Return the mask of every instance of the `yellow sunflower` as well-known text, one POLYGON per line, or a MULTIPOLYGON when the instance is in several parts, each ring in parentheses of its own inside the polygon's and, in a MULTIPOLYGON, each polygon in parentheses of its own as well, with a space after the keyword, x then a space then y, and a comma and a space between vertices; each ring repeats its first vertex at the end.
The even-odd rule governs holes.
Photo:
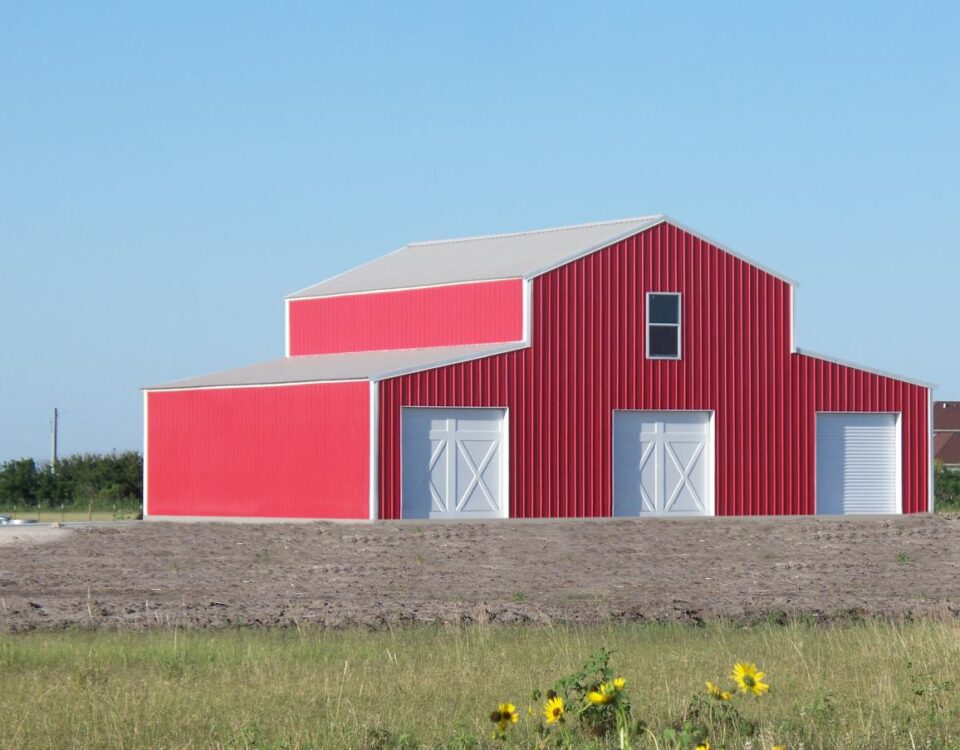
POLYGON ((732 697, 730 692, 723 690, 713 683, 707 680, 705 684, 710 695, 719 700, 725 701, 729 701, 732 697))
POLYGON ((757 670, 756 664, 745 662, 739 662, 734 665, 731 677, 738 686, 741 692, 746 693, 751 693, 756 696, 760 696, 769 690, 769 685, 762 681, 766 673, 757 670))
POLYGON ((703 743, 696 746, 695 750, 710 750, 710 743, 708 739, 703 742, 703 743))
POLYGON ((776 745, 771 748, 771 750, 786 750, 786 747, 783 745, 776 745))
POLYGON ((543 714, 547 724, 551 724, 560 720, 564 713, 565 708, 563 698, 556 695, 547 700, 543 709, 543 714))
POLYGON ((510 703, 501 703, 494 712, 491 713, 490 718, 497 726, 498 731, 502 733, 505 732, 509 724, 517 723, 519 719, 519 715, 514 705, 510 703))
POLYGON ((587 693, 587 700, 593 704, 606 704, 611 702, 614 698, 615 690, 613 686, 607 683, 601 683, 596 690, 587 693))
POLYGON ((613 680, 613 687, 616 692, 620 692, 625 688, 626 682, 623 677, 618 677, 613 680))

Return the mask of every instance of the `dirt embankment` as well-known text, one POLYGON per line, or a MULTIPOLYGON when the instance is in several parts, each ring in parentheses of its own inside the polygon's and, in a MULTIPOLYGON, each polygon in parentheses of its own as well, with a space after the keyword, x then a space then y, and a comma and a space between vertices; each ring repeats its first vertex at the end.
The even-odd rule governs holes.
POLYGON ((720 616, 747 619, 803 614, 825 619, 855 615, 889 617, 956 617, 960 610, 960 517, 912 516, 880 519, 750 519, 535 521, 525 522, 244 525, 145 523, 75 530, 44 543, 0 544, 0 631, 81 626, 130 629, 175 625, 192 627, 321 625, 334 627, 350 625, 380 626, 416 622, 593 622, 611 619, 688 621, 720 616))

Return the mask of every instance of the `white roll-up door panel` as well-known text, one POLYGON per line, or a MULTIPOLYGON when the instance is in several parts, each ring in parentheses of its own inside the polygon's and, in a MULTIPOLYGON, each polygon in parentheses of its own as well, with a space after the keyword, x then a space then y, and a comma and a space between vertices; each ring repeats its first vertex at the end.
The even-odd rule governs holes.
POLYGON ((821 413, 816 416, 816 513, 821 514, 883 514, 899 512, 900 484, 899 428, 898 415, 886 413, 821 413))

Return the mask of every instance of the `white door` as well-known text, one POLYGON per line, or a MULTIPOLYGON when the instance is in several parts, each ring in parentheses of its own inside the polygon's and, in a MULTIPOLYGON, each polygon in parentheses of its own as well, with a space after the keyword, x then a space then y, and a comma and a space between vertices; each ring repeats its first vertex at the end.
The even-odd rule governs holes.
POLYGON ((714 511, 713 488, 713 450, 710 412, 688 411, 614 411, 613 512, 615 516, 655 515, 664 516, 712 515, 714 511))
POLYGON ((402 518, 504 518, 508 516, 506 428, 505 409, 443 409, 407 407, 402 409, 402 518))
POLYGON ((897 513, 900 509, 900 463, 898 415, 886 413, 820 413, 816 419, 816 514, 866 514, 897 513))

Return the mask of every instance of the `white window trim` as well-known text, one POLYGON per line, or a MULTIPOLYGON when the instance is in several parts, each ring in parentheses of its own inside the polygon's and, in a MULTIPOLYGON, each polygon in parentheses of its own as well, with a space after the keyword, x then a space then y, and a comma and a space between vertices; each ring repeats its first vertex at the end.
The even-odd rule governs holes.
POLYGON ((647 359, 658 360, 678 360, 682 359, 682 330, 683 314, 682 295, 680 292, 664 291, 648 291, 646 294, 646 316, 645 325, 646 329, 645 338, 645 354, 647 359), (677 356, 652 355, 650 352, 650 331, 651 325, 666 326, 675 326, 677 330, 677 356), (650 317, 651 299, 653 295, 670 295, 678 297, 678 321, 676 324, 664 323, 651 323, 650 317))

